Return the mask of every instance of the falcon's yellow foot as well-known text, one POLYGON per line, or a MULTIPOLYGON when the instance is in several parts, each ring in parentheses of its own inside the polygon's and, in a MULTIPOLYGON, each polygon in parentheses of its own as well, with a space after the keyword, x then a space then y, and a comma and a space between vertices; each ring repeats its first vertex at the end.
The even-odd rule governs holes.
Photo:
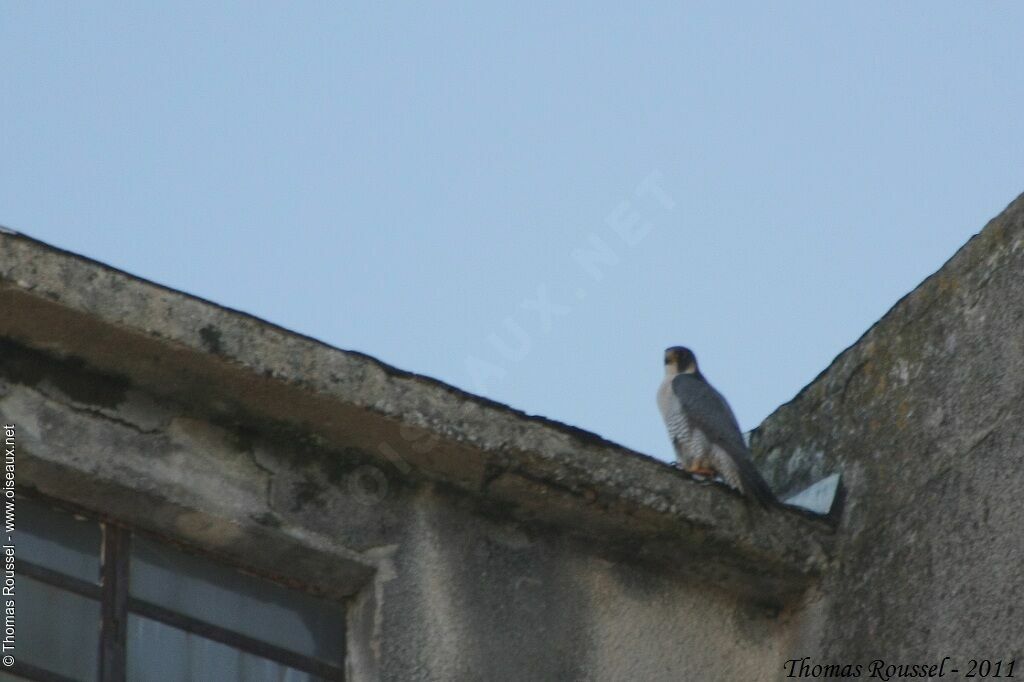
POLYGON ((697 466, 687 469, 686 471, 691 474, 711 478, 715 477, 718 473, 713 469, 697 466))

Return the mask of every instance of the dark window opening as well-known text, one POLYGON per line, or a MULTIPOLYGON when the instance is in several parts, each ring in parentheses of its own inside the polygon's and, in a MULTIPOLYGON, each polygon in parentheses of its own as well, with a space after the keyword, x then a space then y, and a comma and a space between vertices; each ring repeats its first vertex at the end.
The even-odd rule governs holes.
POLYGON ((17 498, 16 567, 17 640, 14 667, 0 671, 0 680, 36 680, 42 682, 190 682, 194 680, 300 682, 344 680, 345 605, 322 599, 190 553, 119 526, 53 508, 35 499, 17 498))

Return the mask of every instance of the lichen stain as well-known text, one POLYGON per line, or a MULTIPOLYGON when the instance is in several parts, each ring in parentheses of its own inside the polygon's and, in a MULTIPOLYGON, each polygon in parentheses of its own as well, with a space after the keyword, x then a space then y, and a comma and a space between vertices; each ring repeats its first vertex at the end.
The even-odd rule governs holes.
POLYGON ((898 407, 897 420, 897 424, 900 429, 905 429, 908 424, 908 419, 912 411, 912 409, 908 402, 902 401, 898 407))
POLYGON ((883 373, 878 373, 878 378, 875 387, 874 391, 877 396, 883 396, 888 386, 887 376, 883 373))
POLYGON ((210 352, 216 355, 223 355, 222 334, 217 328, 211 325, 206 325, 199 330, 199 334, 204 347, 210 352))

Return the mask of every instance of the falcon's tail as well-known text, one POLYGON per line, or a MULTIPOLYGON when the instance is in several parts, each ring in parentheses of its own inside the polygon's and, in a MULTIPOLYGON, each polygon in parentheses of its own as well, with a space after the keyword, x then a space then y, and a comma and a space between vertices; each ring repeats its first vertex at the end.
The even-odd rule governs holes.
POLYGON ((742 492, 750 499, 755 500, 762 508, 769 509, 781 506, 781 504, 767 483, 750 460, 743 458, 737 461, 739 475, 742 487, 742 492))

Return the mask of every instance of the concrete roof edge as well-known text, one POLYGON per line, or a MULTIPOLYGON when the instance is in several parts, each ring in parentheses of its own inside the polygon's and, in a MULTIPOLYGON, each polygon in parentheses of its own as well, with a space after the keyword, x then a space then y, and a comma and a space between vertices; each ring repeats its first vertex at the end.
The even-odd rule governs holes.
MULTIPOLYGON (((597 434, 561 421, 540 415, 530 414, 509 405, 468 391, 430 376, 407 370, 389 364, 365 352, 334 346, 313 336, 287 328, 248 312, 224 305, 200 295, 180 290, 150 279, 133 274, 92 258, 61 248, 0 225, 0 246, 7 239, 15 239, 56 256, 75 260, 116 277, 122 277, 166 294, 182 297, 230 315, 237 316, 287 335, 303 340, 327 350, 342 353, 363 359, 393 376, 405 378, 448 392, 459 398, 512 413, 523 419, 533 421, 564 431, 577 437, 619 448, 634 456, 659 461, 651 456, 630 449, 608 440, 597 434)), ((0 248, 0 281, 7 279, 7 269, 3 267, 3 248, 0 248)))
POLYGON ((635 534, 637 543, 690 542, 697 538, 711 553, 727 555, 742 570, 768 570, 779 578, 816 575, 829 563, 831 528, 797 513, 751 514, 742 500, 722 486, 700 484, 662 462, 610 442, 594 434, 542 417, 532 416, 433 379, 395 368, 362 353, 338 349, 249 315, 146 280, 22 235, 2 232, 0 238, 1 334, 48 352, 79 357, 101 372, 120 372, 124 363, 134 362, 132 374, 149 387, 190 394, 198 382, 223 383, 225 400, 239 395, 247 412, 270 417, 281 410, 290 422, 319 432, 330 443, 336 409, 365 415, 371 432, 366 449, 379 458, 388 437, 414 470, 467 491, 535 512, 539 520, 556 508, 569 525, 595 519, 635 534), (450 446, 444 453, 422 453, 396 435, 399 426, 420 430, 450 446), (463 459, 457 472, 443 459, 457 450, 463 459), (93 334, 65 331, 92 324, 93 334))

